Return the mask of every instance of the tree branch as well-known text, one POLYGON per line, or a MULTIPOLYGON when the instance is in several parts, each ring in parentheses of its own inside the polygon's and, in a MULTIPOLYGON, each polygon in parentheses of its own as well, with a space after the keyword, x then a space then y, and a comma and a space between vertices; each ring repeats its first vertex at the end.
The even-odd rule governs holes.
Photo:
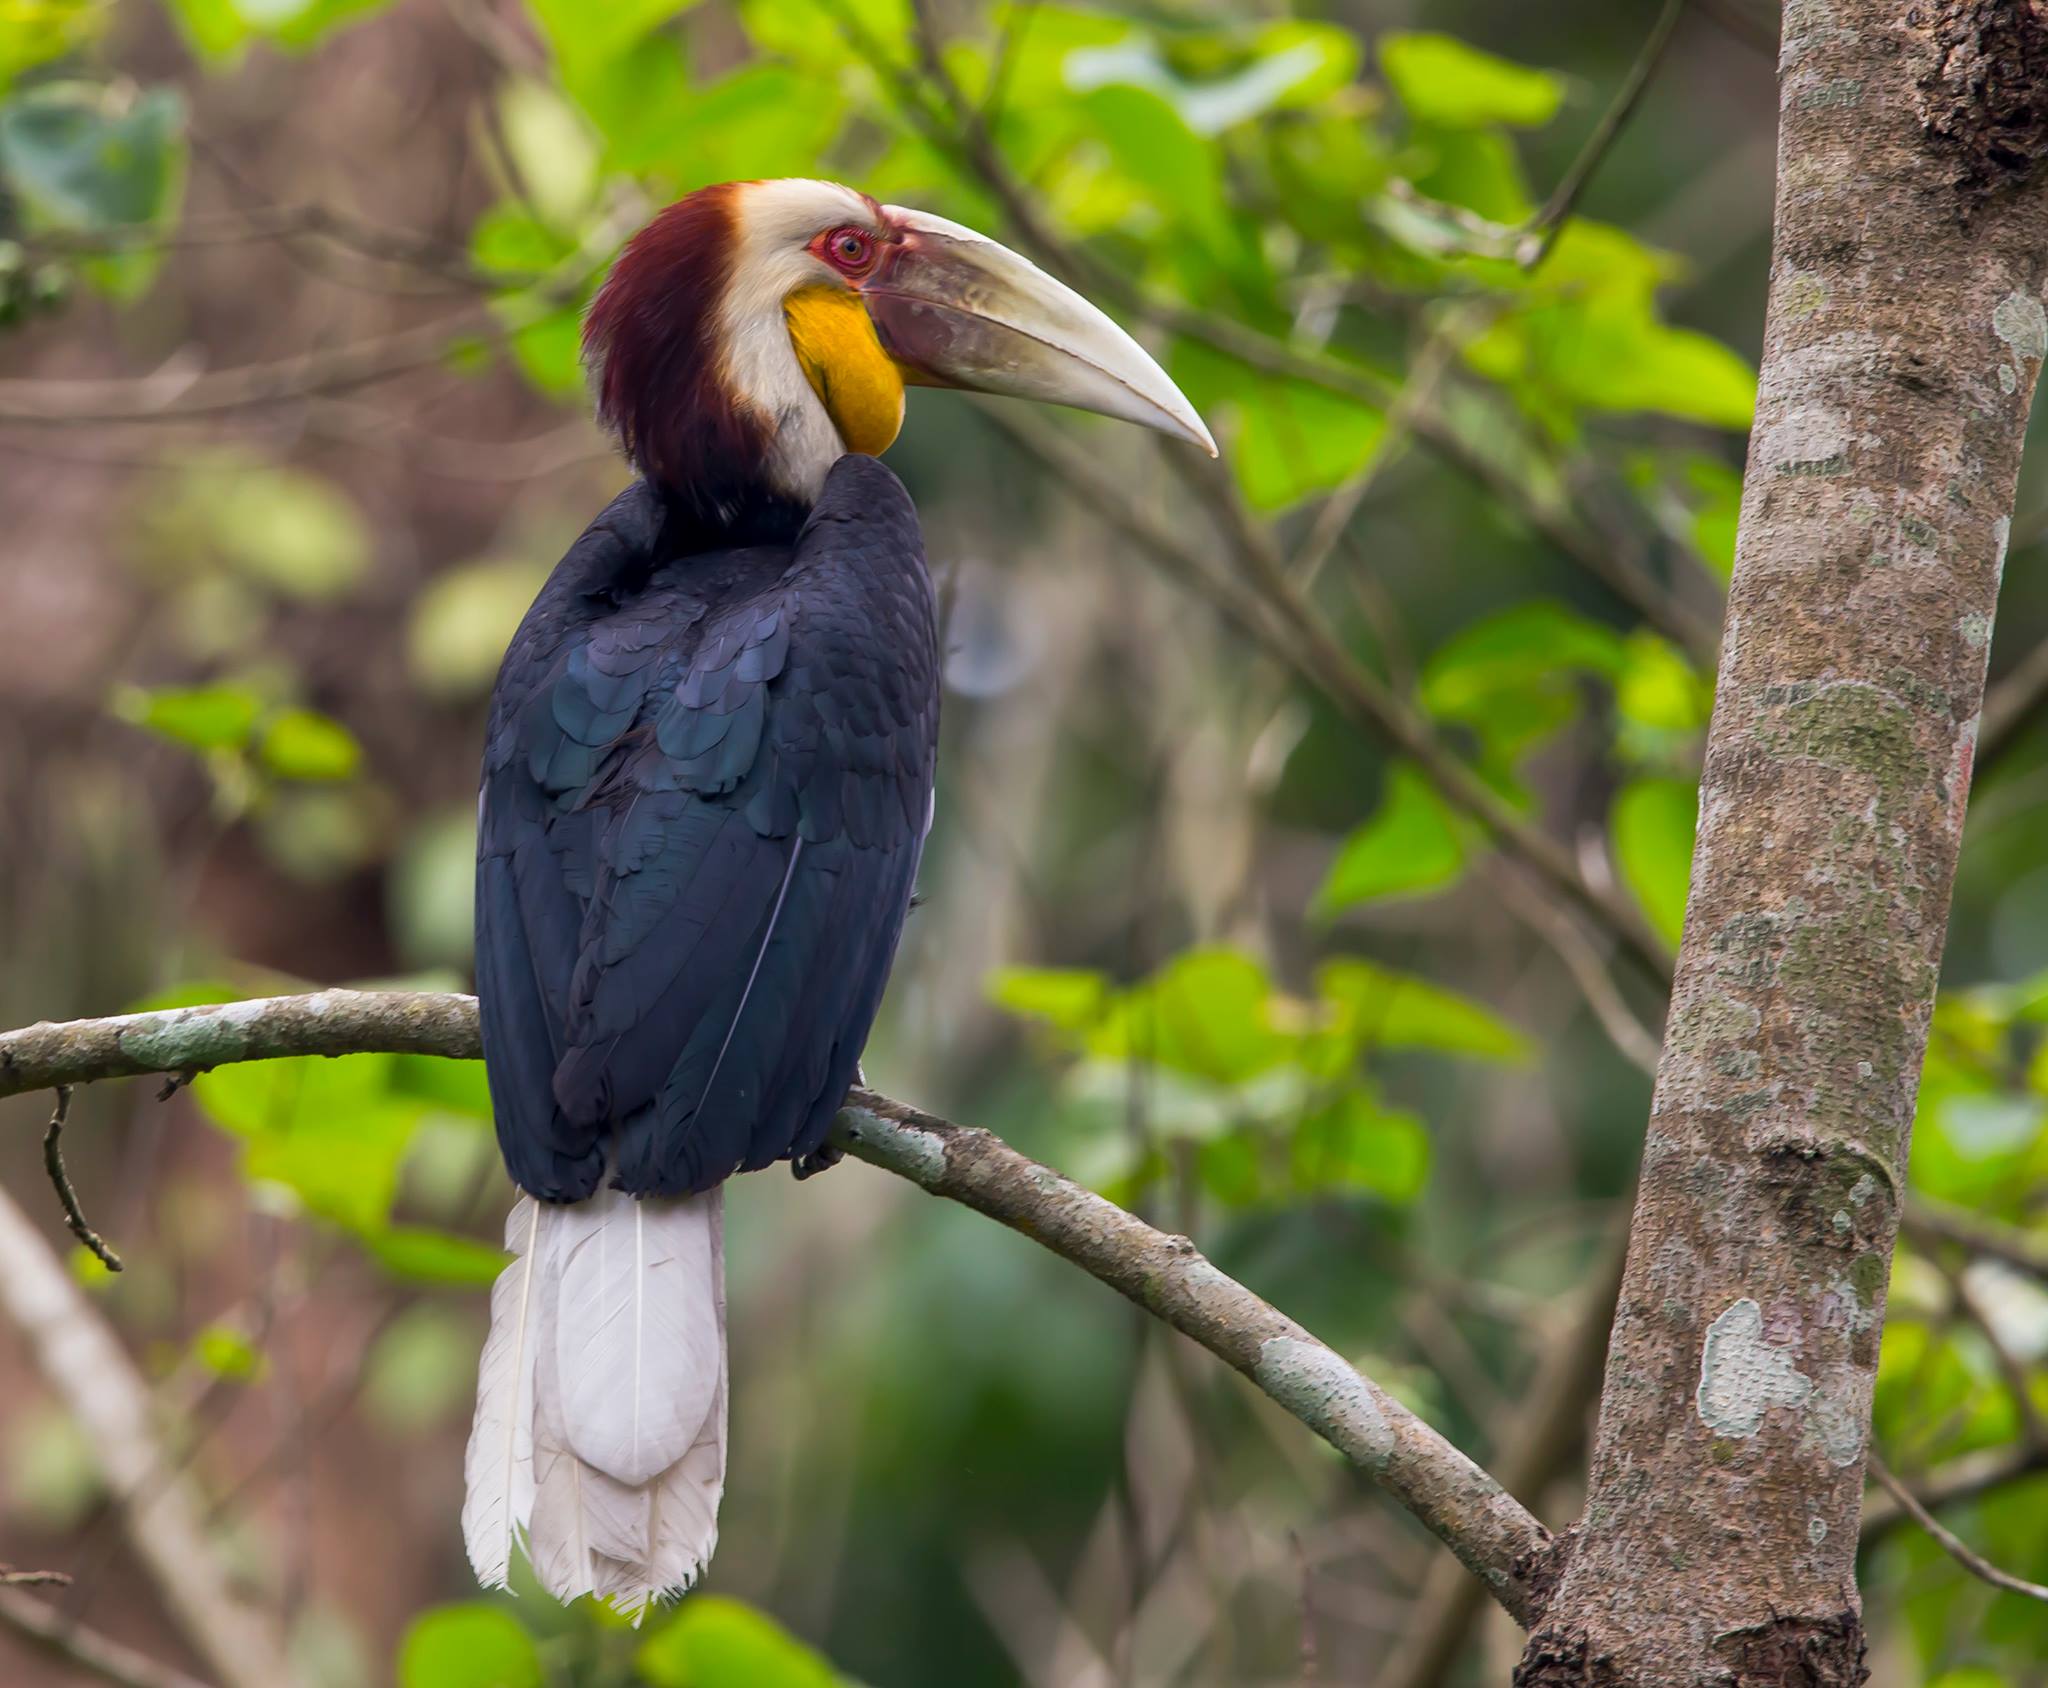
MULTIPOLYGON (((835 1141, 853 1155, 1013 1228, 1078 1266, 1222 1358, 1359 1467, 1451 1548, 1510 1614, 1526 1624, 1533 1612, 1531 1577, 1551 1539, 1541 1523, 1476 1464, 1300 1326, 1214 1267, 1183 1237, 1167 1235, 980 1130, 956 1125, 867 1090, 855 1089, 834 1126, 835 1141)), ((475 1001, 464 995, 336 990, 33 1027, 0 1034, 0 1095, 150 1072, 191 1072, 241 1060, 378 1051, 475 1058, 480 1050, 475 1001)))
POLYGON ((8 1587, 0 1587, 0 1625, 50 1654, 120 1688, 207 1688, 199 1680, 66 1617, 58 1608, 8 1587))
POLYGON ((1543 263, 1584 190, 1631 116, 1654 76, 1684 8, 1685 0, 1666 0, 1624 82, 1584 146, 1528 228, 1516 250, 1516 260, 1524 270, 1533 271, 1543 263))
MULTIPOLYGON (((1935 1511, 2048 1470, 2048 1446, 2014 1443, 1975 1450, 1935 1467, 1917 1480, 1912 1493, 1923 1509, 1935 1511)), ((1896 1500, 1877 1499, 1865 1500, 1860 1527, 1860 1545, 1867 1550, 1911 1516, 1896 1500)))
POLYGON ((212 1672, 229 1688, 273 1688, 291 1680, 281 1640, 268 1618, 238 1598, 202 1527, 198 1500, 186 1482, 151 1483, 165 1463, 151 1423, 148 1390, 112 1330, 19 1207, 0 1191, 0 1305, 24 1333, 40 1370, 86 1435, 120 1511, 128 1538, 181 1628, 212 1672))
POLYGON ((2027 1581, 1994 1565, 1939 1522, 1873 1451, 1866 1457, 1869 1472, 1891 1495, 1897 1504, 1953 1558, 1968 1571, 1994 1587, 2039 1601, 2048 1602, 2048 1587, 2027 1581))
POLYGON ((1930 1238, 1957 1245, 1969 1254, 1993 1259, 2044 1284, 2048 1284, 2048 1239, 1945 1204, 1917 1196, 1906 1207, 1903 1224, 1909 1235, 1924 1245, 1930 1238))

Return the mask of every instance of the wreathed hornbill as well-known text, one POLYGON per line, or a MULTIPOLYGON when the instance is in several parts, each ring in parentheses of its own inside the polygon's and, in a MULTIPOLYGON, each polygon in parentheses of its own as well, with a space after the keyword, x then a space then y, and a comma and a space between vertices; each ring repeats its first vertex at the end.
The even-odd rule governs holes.
POLYGON ((693 1582, 712 1553, 725 1460, 726 1382, 720 1186, 734 1171, 818 1163, 877 1009, 908 907, 932 805, 939 699, 935 609, 913 503, 877 457, 898 434, 907 381, 1036 398, 1100 411, 1215 449, 1197 414, 1160 368, 1102 312, 1016 254, 960 226, 820 181, 784 179, 709 187, 668 208, 628 243, 589 309, 583 335, 600 411, 638 473, 556 567, 508 648, 490 706, 479 815, 475 956, 485 1055, 500 1147, 522 1195, 510 1216, 466 1464, 465 1540, 481 1581, 502 1586, 517 1542, 556 1597, 597 1594, 632 1612, 693 1582))

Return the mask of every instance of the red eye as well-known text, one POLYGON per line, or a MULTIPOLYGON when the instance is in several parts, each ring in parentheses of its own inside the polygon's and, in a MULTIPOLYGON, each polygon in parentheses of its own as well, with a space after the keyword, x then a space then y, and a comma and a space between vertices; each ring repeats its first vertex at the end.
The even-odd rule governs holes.
POLYGON ((848 227, 832 231, 821 239, 822 255, 844 274, 857 279, 872 267, 876 258, 876 244, 874 238, 864 230, 848 227))

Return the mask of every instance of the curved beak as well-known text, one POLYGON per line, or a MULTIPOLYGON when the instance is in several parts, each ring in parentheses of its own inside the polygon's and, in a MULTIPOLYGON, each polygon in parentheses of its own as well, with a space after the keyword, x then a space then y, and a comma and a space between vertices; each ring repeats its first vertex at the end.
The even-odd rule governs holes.
POLYGON ((1185 440, 1217 456, 1214 440, 1191 404, 1154 360, 1107 315, 1027 259, 965 227, 926 213, 890 206, 883 211, 902 238, 885 247, 881 263, 859 289, 884 347, 913 383, 1048 401, 1108 415, 1185 440))

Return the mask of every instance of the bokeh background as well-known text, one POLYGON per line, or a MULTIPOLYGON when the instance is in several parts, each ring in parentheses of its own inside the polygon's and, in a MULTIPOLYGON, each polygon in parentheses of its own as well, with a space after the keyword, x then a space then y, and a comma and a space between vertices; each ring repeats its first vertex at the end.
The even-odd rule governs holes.
MULTIPOLYGON (((497 655, 552 562, 624 477, 584 413, 575 313, 625 233, 680 191, 737 175, 826 174, 972 223, 1060 266, 1149 339, 1227 448, 1218 475, 1127 429, 918 391, 892 461, 919 500, 949 625, 937 830, 867 1073, 877 1087, 1003 1135, 1172 1228, 1367 1367, 1559 1524, 1573 1516, 1608 1283, 1645 1116, 1660 997, 1606 937, 1512 866, 1352 707, 1245 624, 1246 557, 1262 547, 1351 664, 1666 933, 1675 935, 1767 275, 1775 113, 1773 9, 1754 0, 1696 0, 1561 226, 1538 217, 1637 63, 1659 9, 1607 0, 1096 5, 871 0, 5 0, 0 12, 0 1018, 9 1024, 349 981, 466 985, 475 757, 497 655)), ((6 1590, 211 1681, 127 1523, 174 1489, 236 1594, 311 1688, 601 1685, 1454 1683, 1504 1680, 1517 1643, 1498 1614, 1456 1615, 1433 1544, 1322 1445, 1206 1357, 1030 1243, 855 1163, 800 1188, 777 1170, 731 1190, 733 1465, 709 1592, 637 1635, 600 1614, 475 1595, 457 1535, 461 1454, 505 1188, 475 1069, 362 1056, 223 1070, 163 1101, 140 1081, 79 1095, 66 1144, 86 1209, 129 1259, 113 1279, 66 1238, 36 1148, 47 1097, 0 1104, 6 1249, 55 1250, 75 1291, 117 1330, 152 1452, 139 1504, 110 1492, 106 1439, 22 1335, 21 1272, 0 1258, 0 1561, 72 1573, 68 1590, 6 1590), (1450 1623, 1450 1663, 1401 1651, 1450 1623)), ((2047 1202, 2048 753, 2027 658, 2048 629, 2039 475, 2028 477, 1991 661, 2001 707, 1974 802, 1912 1173, 1921 1199, 1981 1208, 2023 1241, 2047 1202)), ((1875 1442, 1971 1543, 2022 1576, 2048 1576, 2041 1284, 1944 1239, 1932 1205, 1894 1275, 1875 1442)), ((1972 1578, 1875 1500, 1864 1574, 1879 1684, 2048 1682, 2048 1613, 1972 1578)), ((94 1679, 0 1615, 0 1680, 27 1688, 94 1679)))

